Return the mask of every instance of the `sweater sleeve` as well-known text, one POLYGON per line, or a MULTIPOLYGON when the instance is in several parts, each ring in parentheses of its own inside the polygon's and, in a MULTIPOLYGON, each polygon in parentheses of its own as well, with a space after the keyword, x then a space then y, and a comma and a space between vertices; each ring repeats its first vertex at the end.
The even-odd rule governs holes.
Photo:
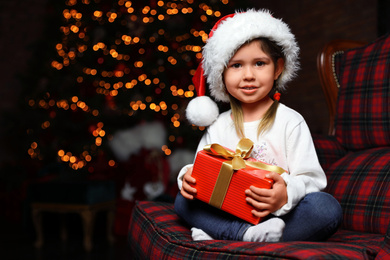
MULTIPOLYGON (((185 165, 180 171, 178 175, 177 180, 179 190, 181 190, 183 179, 184 174, 188 171, 189 168, 193 167, 193 164, 187 164, 189 165, 185 165)), ((197 154, 200 150, 202 150, 205 145, 207 145, 210 138, 209 137, 208 131, 206 131, 204 135, 202 137, 198 145, 196 153, 197 154)), ((195 162, 196 155, 195 156, 194 160, 195 162)))
POLYGON ((283 215, 289 212, 304 198, 306 194, 319 191, 325 188, 327 184, 325 173, 319 163, 317 155, 314 146, 310 131, 304 120, 296 126, 286 138, 286 150, 288 165, 288 173, 284 173, 282 176, 286 183, 287 187, 288 202, 281 208, 273 213, 274 215, 279 216, 283 215))
POLYGON ((188 170, 190 168, 194 165, 192 164, 187 164, 189 165, 185 165, 180 171, 178 175, 177 180, 179 190, 181 190, 183 181, 183 177, 184 175, 188 170))

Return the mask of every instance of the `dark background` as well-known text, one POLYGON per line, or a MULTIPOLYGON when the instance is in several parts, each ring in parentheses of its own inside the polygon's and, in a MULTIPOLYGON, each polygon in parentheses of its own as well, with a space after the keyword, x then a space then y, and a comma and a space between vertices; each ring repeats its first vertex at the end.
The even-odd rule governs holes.
MULTIPOLYGON (((295 35, 301 49, 300 59, 301 63, 301 69, 297 78, 289 86, 288 92, 282 98, 282 102, 295 109, 304 116, 312 132, 322 134, 327 132, 328 120, 327 108, 316 70, 316 55, 326 42, 336 39, 348 39, 364 41, 372 41, 388 30, 388 1, 342 0, 331 0, 313 1, 309 0, 289 1, 253 1, 253 8, 268 8, 273 12, 275 17, 281 18, 288 24, 295 35)), ((32 54, 31 45, 43 35, 45 7, 48 0, 2 1, 0 3, 0 51, 1 55, 0 64, 0 111, 14 111, 18 109, 17 104, 21 87, 17 75, 23 73, 27 68, 27 63, 32 54)), ((5 161, 13 158, 7 147, 1 147, 0 160, 5 161)), ((4 139, 8 138, 3 134, 3 129, 0 125, 0 143, 5 143, 4 139)))
MULTIPOLYGON (((348 39, 369 42, 384 34, 390 30, 390 6, 389 1, 383 0, 374 1, 360 0, 323 0, 319 1, 309 0, 285 1, 251 0, 247 7, 270 9, 274 16, 283 19, 290 27, 297 40, 301 50, 300 55, 301 69, 298 76, 289 86, 287 93, 283 94, 281 101, 303 115, 307 122, 313 134, 326 134, 328 126, 328 116, 327 107, 320 83, 316 68, 316 62, 317 54, 327 42, 337 39, 348 39)), ((46 6, 50 0, 34 0, 12 1, 0 0, 0 112, 10 114, 19 114, 19 103, 22 86, 18 77, 28 69, 28 62, 34 52, 34 43, 44 36, 46 6)), ((10 143, 4 127, 0 124, 0 165, 10 163, 17 164, 19 159, 12 148, 14 140, 10 143)), ((16 174, 11 171, 3 174, 16 174)), ((3 191, 1 196, 7 196, 3 191)), ((3 117, 0 122, 4 122, 3 117)))

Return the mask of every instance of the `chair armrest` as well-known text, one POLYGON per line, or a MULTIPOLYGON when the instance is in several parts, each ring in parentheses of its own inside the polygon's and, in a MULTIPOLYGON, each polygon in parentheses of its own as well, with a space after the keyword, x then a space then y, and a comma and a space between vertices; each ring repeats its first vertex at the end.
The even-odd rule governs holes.
POLYGON ((313 139, 318 158, 321 165, 325 172, 334 162, 335 162, 343 157, 347 154, 347 150, 337 141, 336 137, 332 136, 318 135, 313 135, 313 139))

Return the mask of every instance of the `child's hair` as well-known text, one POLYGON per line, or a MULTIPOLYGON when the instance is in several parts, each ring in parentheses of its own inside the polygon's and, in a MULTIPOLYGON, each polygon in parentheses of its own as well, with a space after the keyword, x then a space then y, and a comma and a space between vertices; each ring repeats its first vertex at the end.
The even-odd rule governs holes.
MULTIPOLYGON (((275 70, 277 67, 278 61, 281 57, 284 61, 285 59, 283 52, 280 46, 266 38, 258 38, 251 41, 247 42, 243 45, 241 47, 253 41, 258 41, 263 52, 270 56, 274 64, 275 70)), ((236 131, 238 136, 242 138, 245 137, 244 130, 244 123, 243 114, 240 102, 235 98, 229 94, 230 103, 232 111, 233 119, 236 131)), ((279 104, 278 100, 274 100, 274 101, 270 108, 266 112, 259 124, 257 132, 258 136, 270 129, 274 122, 276 114, 277 109, 279 104)), ((275 91, 275 81, 274 86, 270 94, 271 96, 275 91)))

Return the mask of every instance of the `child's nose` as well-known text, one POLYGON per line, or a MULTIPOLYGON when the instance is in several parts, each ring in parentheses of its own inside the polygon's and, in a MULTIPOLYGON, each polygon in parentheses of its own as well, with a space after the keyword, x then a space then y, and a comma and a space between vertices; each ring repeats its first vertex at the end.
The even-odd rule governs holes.
POLYGON ((245 67, 244 72, 244 79, 246 80, 250 80, 254 79, 254 74, 253 70, 250 66, 246 66, 248 67, 245 67))

